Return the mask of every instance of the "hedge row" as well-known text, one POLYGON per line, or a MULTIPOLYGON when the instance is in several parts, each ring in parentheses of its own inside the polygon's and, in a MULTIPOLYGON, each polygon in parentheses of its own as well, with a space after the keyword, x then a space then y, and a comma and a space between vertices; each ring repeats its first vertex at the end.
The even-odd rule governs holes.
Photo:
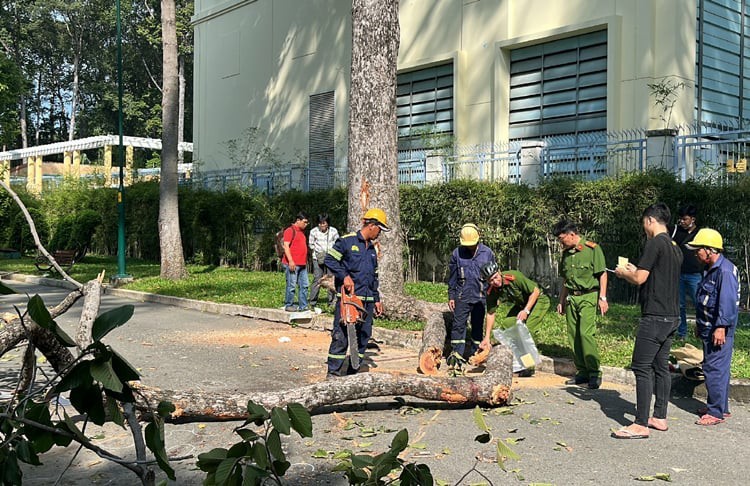
MULTIPOLYGON (((588 237, 602 244, 609 263, 613 264, 618 256, 637 257, 644 240, 639 217, 644 207, 658 200, 667 203, 675 213, 680 204, 693 203, 699 208, 699 224, 719 229, 724 236, 732 257, 747 278, 750 247, 750 180, 745 179, 734 185, 720 186, 695 181, 679 182, 669 173, 653 172, 591 181, 560 178, 547 181, 537 187, 496 182, 460 181, 420 188, 404 186, 401 191, 401 221, 407 242, 404 266, 412 271, 431 253, 444 260, 457 243, 457 232, 464 222, 473 221, 482 228, 485 242, 495 250, 504 265, 516 266, 521 249, 534 249, 541 254, 552 254, 550 227, 563 216, 579 222, 588 237)), ((327 212, 338 229, 345 228, 347 196, 344 189, 306 193, 296 192, 270 197, 249 190, 232 190, 222 193, 184 186, 180 191, 180 210, 184 249, 187 260, 208 264, 245 266, 253 269, 270 268, 274 263, 272 234, 291 221, 299 210, 305 210, 314 219, 318 213, 327 212)), ((92 189, 84 183, 68 182, 58 189, 47 192, 40 198, 20 193, 35 218, 43 239, 59 246, 69 244, 71 236, 61 237, 61 231, 73 224, 72 215, 86 214, 86 223, 93 226, 89 244, 91 252, 115 255, 117 238, 116 190, 110 189, 92 189), (91 224, 92 212, 99 217, 95 224, 91 224)), ((157 226, 159 190, 156 182, 142 182, 126 189, 126 232, 129 256, 152 260, 159 259, 157 226)), ((34 248, 19 211, 4 192, 0 194, 0 246, 29 250, 34 248)))

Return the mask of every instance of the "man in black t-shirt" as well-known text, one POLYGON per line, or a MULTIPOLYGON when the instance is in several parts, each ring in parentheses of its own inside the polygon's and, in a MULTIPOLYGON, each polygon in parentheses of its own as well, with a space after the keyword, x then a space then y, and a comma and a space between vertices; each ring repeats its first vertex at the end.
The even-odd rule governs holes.
POLYGON ((680 322, 676 336, 677 340, 686 340, 688 329, 686 311, 688 296, 695 307, 698 285, 702 277, 703 265, 696 257, 693 251, 684 246, 694 238, 699 228, 696 223, 697 209, 694 205, 687 204, 678 209, 678 223, 670 233, 673 239, 680 247, 683 253, 683 262, 681 268, 679 284, 680 322))
POLYGON ((666 227, 671 218, 669 209, 664 203, 657 203, 645 209, 642 216, 642 221, 647 240, 637 266, 630 264, 625 267, 618 267, 615 272, 617 276, 633 284, 640 285, 639 294, 642 315, 637 331, 631 366, 636 378, 636 417, 634 423, 613 433, 613 437, 621 439, 647 438, 651 429, 667 431, 667 408, 671 386, 668 364, 668 357, 674 335, 679 325, 679 300, 678 291, 680 272, 683 256, 679 246, 671 239, 666 227), (652 392, 656 396, 653 416, 649 417, 652 392))

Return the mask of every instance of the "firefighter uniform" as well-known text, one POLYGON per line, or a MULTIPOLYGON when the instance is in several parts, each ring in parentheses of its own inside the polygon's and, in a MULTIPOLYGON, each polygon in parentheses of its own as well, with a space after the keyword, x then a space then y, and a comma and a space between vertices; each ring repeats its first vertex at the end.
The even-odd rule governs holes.
POLYGON ((599 351, 595 337, 596 331, 596 318, 599 290, 599 275, 606 271, 605 257, 600 246, 593 242, 582 239, 577 245, 569 249, 563 251, 560 267, 567 291, 567 300, 565 311, 569 342, 574 352, 574 361, 577 371, 577 377, 589 379, 601 376, 599 351))
POLYGON ((378 289, 379 285, 377 271, 377 254, 373 242, 366 242, 360 231, 353 233, 347 234, 337 240, 326 256, 324 263, 335 277, 335 285, 338 293, 335 308, 331 343, 327 359, 328 373, 332 375, 344 375, 358 371, 344 366, 347 361, 348 342, 346 324, 341 318, 341 304, 340 293, 344 278, 348 275, 352 278, 355 287, 354 292, 363 302, 366 312, 364 322, 356 324, 359 358, 363 359, 372 331, 375 303, 380 301, 378 289))
MULTIPOLYGON (((487 314, 494 314, 500 301, 511 303, 512 307, 508 312, 506 317, 495 321, 504 329, 508 329, 516 323, 518 314, 524 309, 531 295, 539 286, 519 271, 509 270, 501 273, 502 279, 502 287, 492 287, 488 290, 487 303, 487 314)), ((549 310, 551 302, 548 296, 540 293, 525 322, 527 327, 532 334, 537 330, 544 317, 549 310)))
POLYGON ((496 261, 491 249, 479 242, 474 250, 466 246, 460 246, 453 251, 449 264, 449 274, 448 289, 449 299, 455 302, 453 322, 451 330, 451 344, 453 352, 461 356, 468 356, 475 352, 483 338, 487 283, 481 279, 481 269, 484 264, 496 261), (467 353, 466 351, 466 327, 469 319, 471 323, 471 342, 467 353))

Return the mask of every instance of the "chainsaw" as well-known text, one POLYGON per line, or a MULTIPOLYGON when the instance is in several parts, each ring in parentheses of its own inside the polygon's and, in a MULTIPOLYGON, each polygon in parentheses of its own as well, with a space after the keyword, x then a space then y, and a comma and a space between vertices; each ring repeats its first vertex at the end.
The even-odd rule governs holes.
POLYGON ((350 361, 353 368, 358 369, 360 365, 360 359, 358 349, 358 341, 356 327, 356 323, 363 323, 368 313, 365 308, 362 300, 353 293, 349 294, 342 285, 341 292, 341 316, 347 328, 347 332, 350 361))

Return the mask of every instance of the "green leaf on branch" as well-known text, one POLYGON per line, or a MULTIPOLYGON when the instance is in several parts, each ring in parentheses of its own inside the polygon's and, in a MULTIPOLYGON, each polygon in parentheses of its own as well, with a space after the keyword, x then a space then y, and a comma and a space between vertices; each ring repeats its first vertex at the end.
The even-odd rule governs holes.
POLYGON ((413 486, 430 485, 434 484, 434 479, 428 466, 424 464, 414 464, 410 463, 405 465, 399 477, 402 486, 413 486))
POLYGON ((9 295, 18 293, 16 291, 0 282, 0 295, 9 295))
POLYGON ((508 459, 513 459, 517 460, 521 457, 516 453, 507 445, 503 441, 499 440, 497 443, 497 461, 500 468, 504 471, 506 471, 504 461, 508 459))
POLYGON ((52 318, 42 299, 39 295, 34 295, 29 301, 27 309, 29 314, 34 321, 41 327, 52 332, 56 339, 62 344, 67 347, 75 347, 76 345, 74 341, 62 330, 52 318))
POLYGON ((271 455, 274 459, 283 460, 286 458, 282 449, 280 435, 277 430, 272 430, 269 434, 266 443, 267 448, 271 455))
POLYGON ((90 368, 92 363, 91 361, 82 361, 77 364, 66 374, 62 378, 55 388, 55 393, 61 393, 65 391, 70 390, 76 387, 85 386, 90 386, 93 382, 90 368))
POLYGON ((265 445, 257 441, 253 446, 251 456, 259 468, 266 470, 269 466, 268 452, 265 445))
POLYGON ((271 422, 276 430, 285 435, 289 435, 290 431, 291 423, 286 411, 282 409, 277 407, 273 407, 271 411, 271 422))
POLYGON ((140 379, 140 375, 137 371, 128 361, 115 351, 111 350, 112 355, 111 358, 113 368, 119 379, 124 383, 130 381, 135 381, 140 379))
POLYGON ((176 409, 175 405, 168 401, 161 401, 157 407, 157 413, 160 417, 165 418, 171 415, 176 409))
POLYGON ((96 383, 92 386, 88 387, 79 387, 73 388, 70 392, 69 398, 71 403, 77 411, 88 416, 93 423, 100 426, 104 424, 106 418, 101 388, 96 383))
POLYGON ((123 428, 125 427, 125 422, 124 417, 117 401, 110 396, 106 396, 106 408, 109 416, 112 422, 123 428))
POLYGON ((233 458, 228 458, 223 460, 217 467, 215 471, 215 481, 217 485, 222 485, 227 483, 235 467, 240 460, 240 458, 237 457, 233 458))
POLYGON ((125 323, 131 318, 134 312, 134 306, 129 304, 115 308, 103 313, 96 318, 93 324, 91 334, 93 341, 99 341, 111 331, 125 323))
POLYGON ((113 391, 119 394, 123 389, 123 384, 118 377, 113 368, 111 360, 101 362, 93 362, 90 367, 91 375, 94 379, 100 382, 105 388, 113 391))
POLYGON ((405 449, 408 445, 408 433, 407 429, 402 429, 395 435, 392 441, 390 450, 397 455, 405 449))
POLYGON ((307 409, 298 403, 289 403, 287 406, 287 412, 293 429, 302 437, 313 437, 313 424, 309 413, 307 409))
POLYGON ((174 469, 170 466, 166 452, 164 443, 163 424, 160 422, 155 421, 147 425, 144 432, 145 439, 147 447, 152 451, 161 470, 166 474, 168 478, 174 481, 176 478, 174 469))
POLYGON ((266 409, 250 400, 247 405, 248 413, 248 417, 244 423, 245 425, 252 422, 259 426, 263 425, 264 421, 268 419, 270 415, 266 409))
POLYGON ((206 472, 214 472, 218 466, 227 456, 228 450, 221 448, 214 448, 208 452, 199 454, 197 464, 198 468, 206 472))
POLYGON ((475 423, 482 431, 487 432, 490 430, 487 425, 484 419, 483 413, 477 405, 473 411, 473 418, 475 423))
POLYGON ((245 429, 240 429, 236 430, 236 432, 242 439, 243 441, 247 442, 251 442, 256 440, 259 438, 258 434, 251 430, 245 429))

